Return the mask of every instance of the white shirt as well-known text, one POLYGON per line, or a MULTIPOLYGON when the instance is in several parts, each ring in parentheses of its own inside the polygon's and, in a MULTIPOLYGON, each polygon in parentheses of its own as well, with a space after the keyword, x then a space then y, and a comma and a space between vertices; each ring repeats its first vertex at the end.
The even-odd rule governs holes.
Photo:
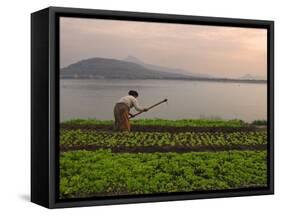
POLYGON ((143 108, 139 106, 137 99, 134 96, 128 95, 123 97, 117 102, 120 103, 124 103, 130 108, 134 107, 137 111, 143 111, 143 108))

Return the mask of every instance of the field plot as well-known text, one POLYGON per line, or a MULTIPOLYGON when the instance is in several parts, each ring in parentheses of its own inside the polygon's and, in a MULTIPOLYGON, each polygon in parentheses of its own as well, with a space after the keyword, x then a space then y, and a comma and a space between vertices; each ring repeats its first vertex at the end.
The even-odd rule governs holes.
POLYGON ((267 165, 266 161, 267 135, 266 127, 246 124, 238 120, 229 121, 217 120, 138 120, 132 121, 132 132, 113 132, 111 121, 84 120, 74 120, 61 124, 60 135, 60 198, 100 196, 179 192, 230 189, 256 187, 265 187, 267 183, 267 165))

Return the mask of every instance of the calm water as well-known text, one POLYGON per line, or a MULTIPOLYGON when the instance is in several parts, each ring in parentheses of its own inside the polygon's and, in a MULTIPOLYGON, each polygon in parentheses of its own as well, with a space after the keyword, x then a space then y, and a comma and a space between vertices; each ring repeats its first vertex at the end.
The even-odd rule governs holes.
POLYGON ((137 118, 157 118, 170 119, 205 118, 241 119, 248 122, 258 119, 266 119, 267 113, 267 108, 266 84, 253 84, 191 81, 163 80, 131 80, 127 81, 123 80, 74 80, 66 79, 61 81, 60 86, 61 90, 60 105, 60 117, 61 121, 76 118, 94 118, 103 120, 108 119, 113 119, 113 108, 116 101, 123 96, 127 95, 128 90, 133 89, 139 91, 139 102, 141 106, 149 106, 166 98, 168 99, 168 103, 159 106, 141 115, 137 118))

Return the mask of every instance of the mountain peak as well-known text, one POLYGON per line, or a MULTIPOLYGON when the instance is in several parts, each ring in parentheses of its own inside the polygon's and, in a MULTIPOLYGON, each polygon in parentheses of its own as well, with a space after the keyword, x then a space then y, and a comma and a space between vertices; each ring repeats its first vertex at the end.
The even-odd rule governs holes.
POLYGON ((141 60, 134 56, 130 55, 129 55, 124 59, 123 60, 125 61, 139 64, 143 64, 145 63, 141 61, 141 60))

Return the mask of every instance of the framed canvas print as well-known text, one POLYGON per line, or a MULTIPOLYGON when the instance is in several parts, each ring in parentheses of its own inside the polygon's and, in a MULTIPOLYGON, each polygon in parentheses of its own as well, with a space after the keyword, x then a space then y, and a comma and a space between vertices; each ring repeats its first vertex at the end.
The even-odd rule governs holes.
POLYGON ((50 208, 194 199, 273 194, 273 169, 273 113, 274 21, 207 17, 69 8, 51 7, 31 14, 31 126, 31 202, 50 208))

